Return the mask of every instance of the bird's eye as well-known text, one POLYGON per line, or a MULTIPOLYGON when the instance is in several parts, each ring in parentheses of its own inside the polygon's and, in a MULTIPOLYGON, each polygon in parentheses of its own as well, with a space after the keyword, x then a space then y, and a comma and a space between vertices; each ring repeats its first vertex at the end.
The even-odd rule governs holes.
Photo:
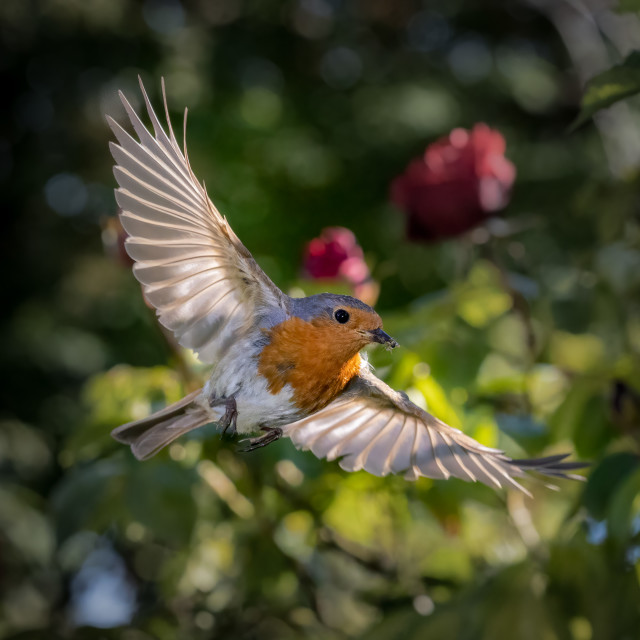
POLYGON ((335 311, 334 316, 338 323, 344 324, 347 323, 350 317, 348 312, 343 309, 339 309, 335 311))

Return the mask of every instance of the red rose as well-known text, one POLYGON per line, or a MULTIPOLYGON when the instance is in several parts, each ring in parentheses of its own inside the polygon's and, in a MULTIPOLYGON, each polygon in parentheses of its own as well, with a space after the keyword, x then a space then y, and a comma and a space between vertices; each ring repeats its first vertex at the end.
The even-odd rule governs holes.
POLYGON ((508 203, 510 190, 515 179, 516 170, 513 164, 504 156, 506 145, 503 135, 480 122, 470 131, 456 128, 447 136, 428 146, 423 157, 413 160, 404 173, 393 181, 391 188, 391 200, 407 214, 408 234, 411 239, 428 241, 457 236, 481 223, 485 218, 501 209, 508 203))
POLYGON ((369 277, 369 271, 363 257, 363 252, 354 235, 350 230, 340 227, 332 227, 324 229, 319 237, 312 240, 306 247, 304 261, 304 270, 306 275, 313 279, 342 279, 354 285, 361 283, 369 277))

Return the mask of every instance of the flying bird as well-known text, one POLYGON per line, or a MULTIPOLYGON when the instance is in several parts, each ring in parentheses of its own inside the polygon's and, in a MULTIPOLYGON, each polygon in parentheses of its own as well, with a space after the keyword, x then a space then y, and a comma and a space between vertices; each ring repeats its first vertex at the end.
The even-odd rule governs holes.
POLYGON ((383 330, 381 318, 372 308, 354 297, 326 293, 302 298, 289 298, 269 279, 217 209, 192 171, 186 149, 186 109, 185 114, 185 147, 182 151, 172 129, 162 82, 166 128, 160 123, 141 81, 140 85, 153 130, 147 129, 121 91, 119 95, 138 139, 131 136, 112 117, 106 116, 118 143, 109 143, 115 161, 116 199, 121 211, 120 220, 128 235, 124 248, 135 263, 132 269, 148 302, 155 307, 160 323, 172 332, 181 346, 194 350, 202 362, 213 366, 205 386, 150 416, 115 428, 113 438, 129 445, 136 458, 145 460, 185 433, 210 423, 217 423, 223 431, 249 435, 244 451, 257 449, 285 436, 298 448, 311 451, 318 457, 335 460, 347 471, 365 470, 378 476, 400 472, 410 481, 421 476, 445 479, 453 476, 469 481, 479 481, 497 488, 510 485, 526 492, 516 479, 531 471, 558 478, 581 478, 570 473, 584 464, 564 461, 566 454, 527 460, 512 460, 500 450, 484 446, 411 402, 404 392, 394 390, 374 375, 360 351, 372 342, 394 349, 398 343, 383 330))

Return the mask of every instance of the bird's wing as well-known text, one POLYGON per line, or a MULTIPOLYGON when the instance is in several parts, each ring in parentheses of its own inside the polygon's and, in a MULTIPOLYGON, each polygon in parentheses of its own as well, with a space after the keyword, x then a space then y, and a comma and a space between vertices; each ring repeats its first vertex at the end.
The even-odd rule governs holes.
POLYGON ((365 470, 375 475, 382 476, 392 473, 404 473, 406 479, 414 480, 421 476, 444 479, 454 476, 469 481, 480 481, 490 486, 499 487, 510 485, 528 493, 514 478, 523 476, 525 471, 536 471, 547 476, 582 479, 567 472, 586 465, 582 463, 561 462, 567 455, 560 455, 528 460, 512 460, 499 450, 484 446, 460 431, 447 425, 410 401, 406 395, 395 391, 368 371, 362 371, 347 387, 339 397, 323 409, 284 428, 284 434, 291 438, 296 447, 313 452, 316 456, 330 460, 341 458, 339 465, 347 471, 365 470))
POLYGON ((106 116, 118 142, 109 144, 116 163, 114 173, 119 186, 116 192, 116 199, 122 211, 120 218, 127 234, 126 250, 134 261, 134 275, 141 282, 146 299, 157 309, 160 322, 174 333, 180 344, 197 352, 200 360, 206 363, 216 363, 228 346, 244 332, 250 329, 261 315, 285 308, 285 297, 260 268, 208 197, 204 185, 199 183, 191 169, 186 149, 182 153, 172 129, 165 98, 164 102, 168 133, 159 121, 141 82, 142 91, 154 134, 149 131, 121 92, 120 97, 139 140, 133 138, 111 118, 106 116))

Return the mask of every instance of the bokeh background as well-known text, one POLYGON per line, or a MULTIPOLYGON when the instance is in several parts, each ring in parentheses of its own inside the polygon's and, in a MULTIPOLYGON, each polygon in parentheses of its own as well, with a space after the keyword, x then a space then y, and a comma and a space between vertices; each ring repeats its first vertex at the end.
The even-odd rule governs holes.
POLYGON ((1 0, 0 5, 2 260, 0 484, 0 638, 148 639, 271 638, 406 638, 607 640, 640 638, 640 199, 640 122, 637 102, 627 99, 571 130, 587 80, 621 62, 640 42, 636 3, 598 0, 145 0, 1 0), (371 274, 365 294, 379 297, 377 307, 402 349, 370 353, 379 375, 453 425, 515 457, 568 452, 593 462, 586 483, 562 482, 559 493, 529 481, 535 499, 462 482, 349 474, 282 441, 250 455, 237 454, 234 438, 219 439, 211 426, 176 443, 152 461, 140 463, 108 436, 112 428, 177 399, 201 382, 207 371, 163 334, 141 294, 119 245, 105 112, 123 121, 118 88, 139 106, 138 73, 158 105, 160 76, 164 76, 176 130, 186 105, 191 163, 221 211, 273 280, 287 292, 351 289, 349 280, 315 281, 304 271, 306 244, 331 225, 354 232, 371 274), (437 241, 407 240, 405 214, 390 201, 390 184, 436 139, 483 121, 504 136, 517 177, 504 212, 468 232, 437 241))

